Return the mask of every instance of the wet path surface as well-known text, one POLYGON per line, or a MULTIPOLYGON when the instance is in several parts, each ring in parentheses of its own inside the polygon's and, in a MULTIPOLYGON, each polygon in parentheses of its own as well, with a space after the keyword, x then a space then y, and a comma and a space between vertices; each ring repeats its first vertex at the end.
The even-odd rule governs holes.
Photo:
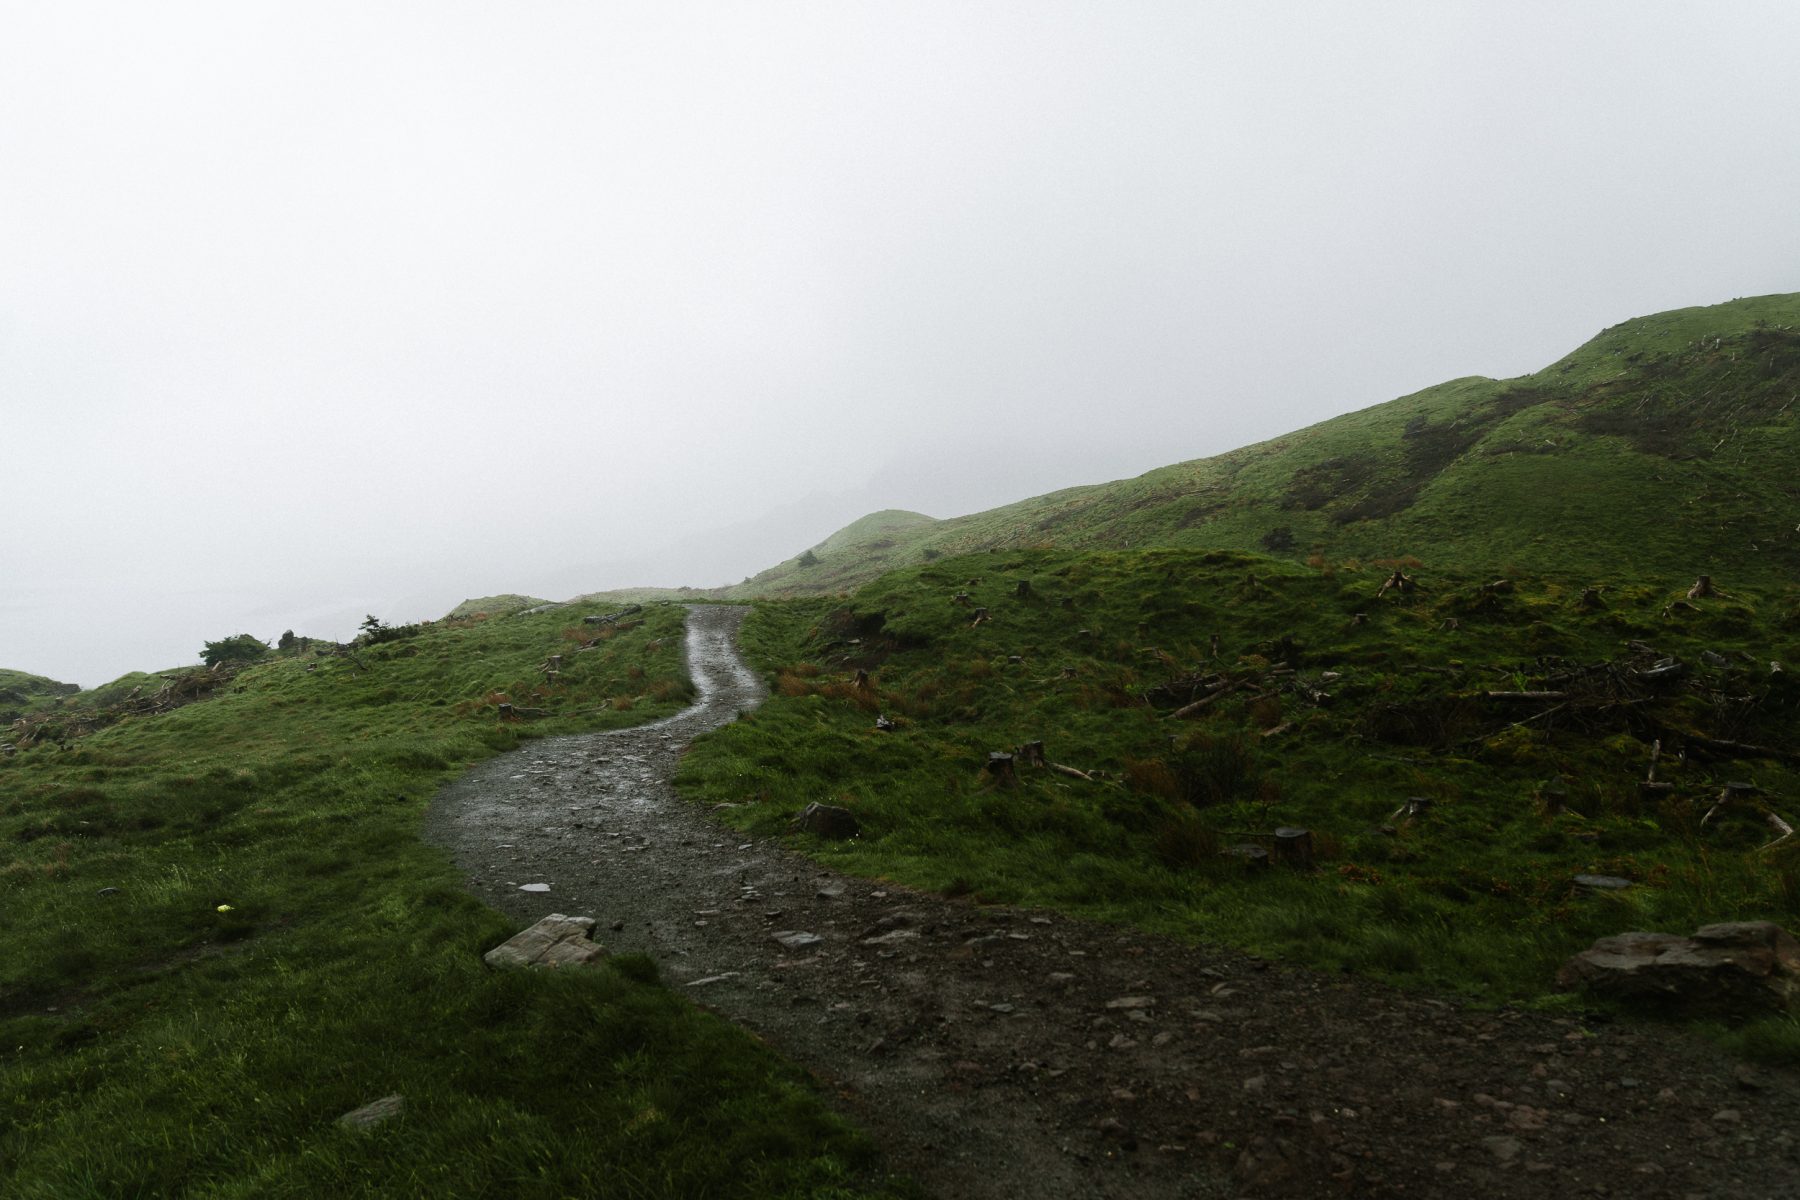
POLYGON ((694 606, 686 651, 700 701, 679 716, 635 729, 542 740, 483 764, 439 794, 425 836, 452 854, 474 894, 525 923, 554 911, 597 918, 596 938, 611 949, 652 954, 670 985, 761 1036, 822 1079, 827 1095, 883 1145, 893 1170, 914 1176, 938 1197, 1480 1196, 1789 1197, 1800 1195, 1800 1086, 1791 1072, 1740 1069, 1704 1043, 1652 1027, 1591 1026, 1534 1013, 1462 1011, 1452 1003, 1054 915, 988 908, 827 873, 776 841, 747 839, 677 797, 669 781, 688 742, 762 701, 763 686, 734 650, 743 608, 694 606))

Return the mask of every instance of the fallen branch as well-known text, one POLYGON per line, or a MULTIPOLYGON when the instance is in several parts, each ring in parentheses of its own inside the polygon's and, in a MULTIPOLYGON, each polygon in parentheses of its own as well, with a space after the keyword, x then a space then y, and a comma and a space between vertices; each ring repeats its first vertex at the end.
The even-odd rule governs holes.
POLYGON ((1053 762, 1045 764, 1050 771, 1070 777, 1093 783, 1095 778, 1090 774, 1068 765, 1053 762))
POLYGON ((1214 701, 1241 688, 1246 681, 1232 681, 1205 696, 1168 714, 1168 719, 1182 719, 1202 710, 1214 701))

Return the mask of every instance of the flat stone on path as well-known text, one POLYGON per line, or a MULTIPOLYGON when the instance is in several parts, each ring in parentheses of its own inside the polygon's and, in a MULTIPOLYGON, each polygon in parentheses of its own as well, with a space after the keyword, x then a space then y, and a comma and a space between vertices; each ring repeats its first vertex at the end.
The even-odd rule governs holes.
POLYGON ((810 932, 793 930, 776 931, 770 935, 772 939, 787 948, 792 949, 801 949, 823 943, 825 939, 819 935, 810 932))
POLYGON ((520 886, 519 890, 524 892, 533 893, 547 893, 551 891, 551 886, 547 883, 529 883, 520 886))
POLYGON ((605 956, 605 949, 591 940, 594 918, 550 914, 485 954, 484 961, 493 967, 536 966, 557 967, 583 965, 605 956))

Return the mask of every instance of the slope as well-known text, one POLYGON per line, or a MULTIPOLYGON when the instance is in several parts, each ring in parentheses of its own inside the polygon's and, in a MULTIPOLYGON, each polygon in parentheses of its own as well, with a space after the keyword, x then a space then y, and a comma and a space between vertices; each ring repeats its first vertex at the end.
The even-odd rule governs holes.
POLYGON ((1800 295, 1779 295, 1656 314, 1613 326, 1542 372, 1510 380, 1462 378, 1224 455, 1175 464, 1129 480, 1068 489, 946 521, 852 525, 815 548, 725 591, 732 596, 807 594, 844 590, 896 567, 982 549, 1044 545, 1074 548, 1178 546, 1252 550, 1297 560, 1417 557, 1437 566, 1499 571, 1528 570, 1586 582, 1708 573, 1771 583, 1800 571, 1800 312, 1800 295))

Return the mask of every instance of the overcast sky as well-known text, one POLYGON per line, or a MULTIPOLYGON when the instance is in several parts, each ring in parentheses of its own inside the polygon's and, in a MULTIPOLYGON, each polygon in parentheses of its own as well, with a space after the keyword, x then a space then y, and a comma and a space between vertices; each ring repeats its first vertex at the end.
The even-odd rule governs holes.
POLYGON ((1659 309, 1800 289, 1799 4, 1517 3, 775 3, 91 3, 0 0, 0 664, 87 684, 196 659, 202 641, 239 632, 347 637, 367 611, 395 621, 439 615, 466 596, 516 590, 558 597, 613 585, 735 582, 874 508, 904 507, 943 517, 1228 449, 1455 376, 1535 371, 1612 322, 1659 309))

